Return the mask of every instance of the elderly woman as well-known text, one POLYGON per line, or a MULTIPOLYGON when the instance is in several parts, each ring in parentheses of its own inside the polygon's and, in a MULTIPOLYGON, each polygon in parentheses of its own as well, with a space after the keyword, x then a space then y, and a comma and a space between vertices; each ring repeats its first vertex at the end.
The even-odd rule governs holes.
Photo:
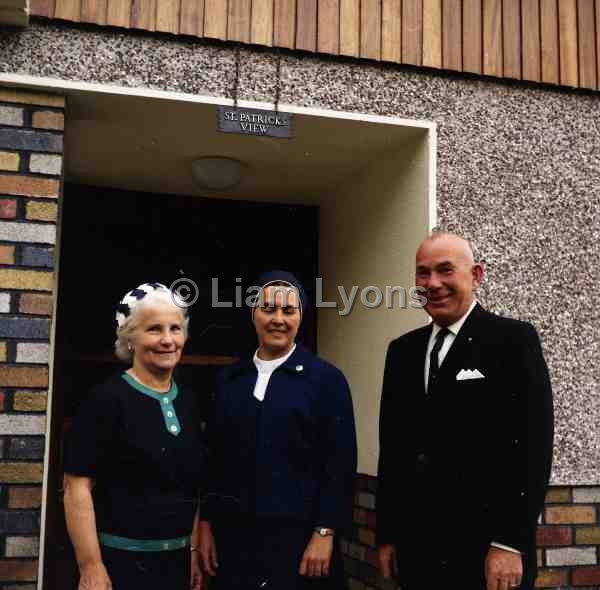
POLYGON ((188 331, 188 319, 185 304, 165 286, 157 283, 146 283, 127 293, 116 310, 117 327, 116 356, 132 365, 96 388, 82 404, 74 422, 65 458, 64 501, 67 526, 75 551, 80 573, 79 590, 129 590, 133 588, 181 590, 201 587, 201 575, 197 565, 192 568, 190 541, 197 505, 196 499, 203 474, 203 444, 194 394, 179 386, 173 379, 173 372, 180 359, 188 331))
POLYGON ((217 590, 299 590, 305 587, 338 590, 346 587, 338 541, 340 534, 350 523, 356 464, 356 447, 353 408, 348 385, 342 373, 295 342, 307 304, 304 290, 294 276, 277 270, 259 278, 253 316, 258 343, 254 357, 228 368, 218 383, 212 425, 209 490, 201 509, 200 552, 203 568, 213 576, 217 590))

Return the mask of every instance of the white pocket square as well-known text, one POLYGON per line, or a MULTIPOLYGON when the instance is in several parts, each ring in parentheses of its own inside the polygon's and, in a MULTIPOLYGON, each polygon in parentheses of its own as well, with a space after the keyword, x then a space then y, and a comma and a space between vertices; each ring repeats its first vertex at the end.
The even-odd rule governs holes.
POLYGON ((456 380, 458 381, 476 379, 483 379, 485 376, 477 369, 472 370, 470 369, 461 369, 456 376, 456 380))

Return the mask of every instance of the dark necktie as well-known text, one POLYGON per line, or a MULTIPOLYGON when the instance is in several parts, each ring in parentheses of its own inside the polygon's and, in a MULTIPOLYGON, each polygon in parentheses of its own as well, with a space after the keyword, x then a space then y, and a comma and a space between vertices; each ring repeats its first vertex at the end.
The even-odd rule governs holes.
POLYGON ((439 372, 439 353, 443 345, 446 336, 450 334, 450 330, 446 328, 442 328, 438 333, 436 337, 434 346, 430 354, 428 389, 432 386, 439 372))

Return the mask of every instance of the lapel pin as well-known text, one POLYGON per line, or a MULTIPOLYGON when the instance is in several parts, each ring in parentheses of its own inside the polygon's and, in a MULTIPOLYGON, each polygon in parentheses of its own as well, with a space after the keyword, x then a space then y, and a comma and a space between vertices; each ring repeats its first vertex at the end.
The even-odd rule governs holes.
POLYGON ((296 365, 295 369, 296 369, 297 372, 301 372, 303 369, 303 365, 296 365))

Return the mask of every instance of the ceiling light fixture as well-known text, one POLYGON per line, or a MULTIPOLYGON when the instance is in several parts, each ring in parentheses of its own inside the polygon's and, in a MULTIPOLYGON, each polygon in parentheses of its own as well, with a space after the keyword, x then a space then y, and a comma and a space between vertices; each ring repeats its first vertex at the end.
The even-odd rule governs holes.
POLYGON ((205 189, 218 190, 226 190, 234 187, 240 182, 242 173, 243 165, 240 161, 231 158, 219 156, 213 156, 209 157, 202 157, 192 162, 192 175, 194 180, 198 186, 205 189))

